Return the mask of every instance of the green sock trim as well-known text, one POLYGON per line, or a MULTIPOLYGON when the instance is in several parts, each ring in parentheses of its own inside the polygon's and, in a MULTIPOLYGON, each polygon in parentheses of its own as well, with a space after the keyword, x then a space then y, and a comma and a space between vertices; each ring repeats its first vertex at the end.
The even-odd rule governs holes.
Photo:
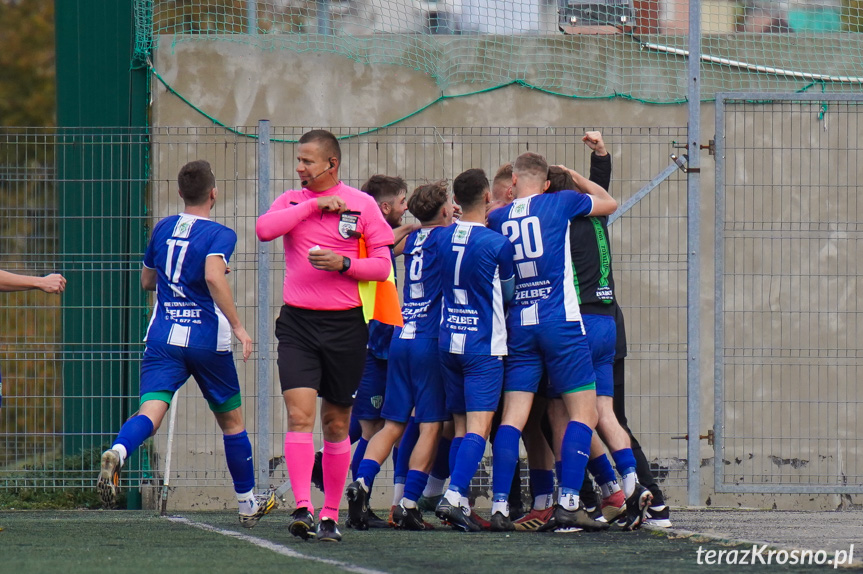
POLYGON ((591 381, 593 382, 588 383, 562 394, 568 394, 578 392, 591 390, 596 391, 596 381, 591 381))
POLYGON ((173 399, 174 393, 170 391, 156 391, 152 392, 146 393, 140 397, 139 408, 145 402, 151 400, 159 400, 166 403, 170 405, 173 399))
POLYGON ((240 393, 238 393, 226 401, 222 403, 217 405, 210 402, 209 404, 211 411, 218 413, 222 413, 231 411, 236 409, 240 407, 242 403, 240 393))

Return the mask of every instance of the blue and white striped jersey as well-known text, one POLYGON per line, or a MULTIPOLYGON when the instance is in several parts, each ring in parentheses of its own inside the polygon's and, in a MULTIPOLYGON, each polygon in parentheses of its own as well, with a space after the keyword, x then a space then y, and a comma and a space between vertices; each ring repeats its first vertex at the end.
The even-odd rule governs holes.
POLYGON ((228 321, 211 297, 205 275, 205 263, 208 256, 221 256, 227 264, 236 244, 237 236, 233 230, 208 219, 184 213, 162 219, 154 229, 143 260, 144 267, 157 270, 156 302, 145 340, 149 342, 160 342, 182 347, 191 347, 222 351, 230 350, 232 331, 228 321))
POLYGON ((438 338, 440 329, 442 292, 441 285, 441 262, 438 240, 445 228, 441 227, 423 228, 413 232, 407 237, 404 250, 405 257, 405 283, 403 289, 403 298, 402 313, 404 321, 404 327, 398 336, 403 339, 417 339, 438 338))
POLYGON ((459 222, 441 230, 437 240, 440 251, 443 304, 439 346, 441 351, 457 354, 475 354, 491 356, 507 355, 506 319, 504 313, 504 299, 501 282, 513 278, 513 247, 503 236, 477 223, 459 222))
POLYGON ((509 326, 525 326, 557 321, 581 321, 577 294, 574 287, 572 261, 570 247, 570 218, 586 215, 592 210, 593 202, 591 196, 567 190, 555 193, 536 195, 515 200, 508 206, 492 211, 489 215, 489 228, 506 236, 514 247, 515 295, 510 307, 507 320, 509 326))

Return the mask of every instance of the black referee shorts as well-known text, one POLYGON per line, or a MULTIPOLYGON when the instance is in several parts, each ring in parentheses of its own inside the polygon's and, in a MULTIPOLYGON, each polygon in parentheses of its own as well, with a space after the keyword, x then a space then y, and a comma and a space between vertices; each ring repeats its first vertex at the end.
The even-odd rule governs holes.
POLYGON ((275 327, 275 334, 278 340, 278 367, 282 392, 296 388, 312 388, 318 390, 318 395, 332 404, 348 407, 353 405, 354 397, 363 373, 368 339, 368 330, 361 307, 341 311, 311 310, 283 305, 275 327))

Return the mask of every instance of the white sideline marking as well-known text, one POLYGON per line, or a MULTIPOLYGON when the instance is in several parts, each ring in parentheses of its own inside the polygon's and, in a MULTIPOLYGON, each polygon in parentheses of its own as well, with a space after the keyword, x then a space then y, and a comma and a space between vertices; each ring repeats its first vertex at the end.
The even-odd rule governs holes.
POLYGON ((310 556, 297 552, 288 547, 264 539, 217 527, 204 523, 196 522, 180 516, 165 516, 167 520, 238 539, 272 551, 284 556, 317 562, 337 567, 349 572, 360 574, 386 574, 385 572, 353 565, 348 563, 326 558, 310 556))

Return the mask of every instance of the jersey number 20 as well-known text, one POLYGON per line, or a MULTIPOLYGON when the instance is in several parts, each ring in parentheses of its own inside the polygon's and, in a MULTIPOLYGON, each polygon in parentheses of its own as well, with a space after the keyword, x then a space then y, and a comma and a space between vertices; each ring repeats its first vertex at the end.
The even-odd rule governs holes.
POLYGON ((540 257, 543 253, 543 246, 540 227, 540 222, 537 216, 530 216, 517 220, 510 220, 506 221, 502 224, 501 231, 510 241, 513 245, 515 254, 513 259, 516 261, 522 260, 526 257, 532 259, 540 257))

